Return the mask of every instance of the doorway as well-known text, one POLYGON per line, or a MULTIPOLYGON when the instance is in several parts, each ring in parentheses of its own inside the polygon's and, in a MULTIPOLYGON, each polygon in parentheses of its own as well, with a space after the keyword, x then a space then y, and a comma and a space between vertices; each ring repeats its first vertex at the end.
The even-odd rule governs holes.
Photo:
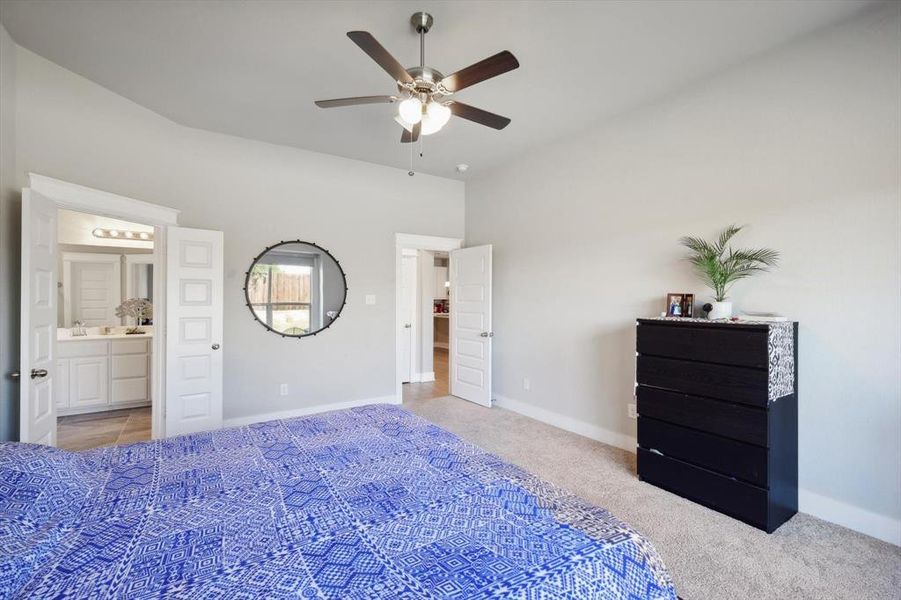
POLYGON ((402 252, 402 263, 400 284, 398 294, 399 318, 402 324, 400 350, 398 360, 404 400, 425 400, 449 395, 449 339, 450 303, 448 269, 449 256, 447 252, 404 248, 402 252))
POLYGON ((399 402, 426 400, 448 394, 488 407, 492 406, 492 353, 494 333, 492 329, 492 245, 486 245, 463 248, 461 239, 404 234, 396 234, 396 397, 399 402), (447 334, 443 337, 445 321, 447 334))
POLYGON ((449 252, 462 246, 461 239, 397 234, 397 397, 403 401, 427 400, 448 395, 450 391, 449 328, 451 300, 449 290, 449 252))
MULTIPOLYGON (((57 413, 54 389, 68 384, 57 376, 85 381, 77 396, 99 404, 99 398, 109 394, 111 373, 118 373, 124 381, 117 384, 123 397, 140 394, 142 354, 150 354, 149 383, 152 394, 150 425, 152 438, 219 429, 223 420, 223 342, 224 237, 221 231, 177 227, 178 210, 30 173, 29 186, 22 190, 22 244, 20 292, 21 314, 19 370, 11 375, 20 379, 20 442, 57 446, 57 413), (59 208, 152 226, 153 244, 151 263, 136 261, 125 270, 133 277, 130 289, 135 295, 152 289, 154 334, 147 339, 99 339, 89 348, 71 348, 72 355, 58 356, 57 326, 59 305, 57 284, 59 280, 57 225, 59 208), (69 369, 57 370, 57 359, 70 359, 69 369), (92 360, 104 355, 102 344, 109 344, 106 361, 92 360)), ((149 320, 135 315, 131 327, 149 320)), ((117 237, 122 231, 106 231, 108 237, 117 237)), ((87 279, 112 276, 92 274, 87 279)), ((98 296, 97 289, 87 295, 98 296)))
POLYGON ((154 227, 150 225, 65 209, 56 208, 57 229, 56 258, 58 274, 55 372, 52 393, 57 415, 57 447, 69 450, 84 450, 106 445, 151 440, 152 408, 155 392, 151 375, 154 328, 154 227))

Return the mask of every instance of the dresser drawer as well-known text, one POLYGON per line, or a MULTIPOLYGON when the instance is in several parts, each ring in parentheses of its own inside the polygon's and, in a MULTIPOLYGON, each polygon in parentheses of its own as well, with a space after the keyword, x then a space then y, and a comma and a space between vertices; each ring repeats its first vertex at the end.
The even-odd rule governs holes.
POLYGON ((766 406, 768 402, 768 374, 766 370, 655 357, 642 355, 638 357, 637 378, 639 384, 682 392, 687 394, 704 396, 758 406, 766 406))
POLYGON ((641 416, 638 421, 638 442, 641 447, 648 450, 655 450, 666 456, 700 466, 724 475, 737 478, 762 487, 767 487, 767 462, 768 454, 766 448, 728 439, 641 416))
POLYGON ((642 480, 739 519, 756 527, 767 529, 767 492, 759 487, 732 479, 669 457, 661 456, 639 447, 638 452, 638 474, 642 480))
POLYGON ((757 328, 752 326, 728 325, 700 325, 641 322, 637 328, 637 350, 640 354, 766 369, 768 365, 768 332, 765 327, 757 328))
POLYGON ((765 409, 679 393, 640 385, 636 390, 637 402, 637 411, 640 415, 684 426, 760 446, 768 446, 768 415, 765 409))

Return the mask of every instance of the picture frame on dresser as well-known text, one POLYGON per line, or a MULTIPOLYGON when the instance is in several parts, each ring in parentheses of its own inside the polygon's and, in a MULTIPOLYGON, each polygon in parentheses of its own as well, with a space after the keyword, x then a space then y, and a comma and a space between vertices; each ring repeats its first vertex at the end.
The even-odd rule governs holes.
POLYGON ((637 319, 636 401, 638 417, 638 478, 771 533, 797 513, 798 504, 798 363, 798 322, 736 322, 681 318, 637 319))
POLYGON ((694 293, 667 293, 665 305, 665 313, 667 317, 673 317, 690 318, 694 316, 694 293))

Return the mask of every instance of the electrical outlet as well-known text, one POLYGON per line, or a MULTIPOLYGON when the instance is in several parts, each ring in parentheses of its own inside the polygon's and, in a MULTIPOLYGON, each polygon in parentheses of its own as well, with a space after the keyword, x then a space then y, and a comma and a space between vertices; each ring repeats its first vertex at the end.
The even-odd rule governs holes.
POLYGON ((530 380, 528 377, 524 377, 522 382, 523 390, 528 391, 530 391, 531 387, 530 380))
POLYGON ((632 419, 636 419, 637 417, 637 411, 636 404, 634 403, 629 403, 627 406, 627 411, 628 417, 632 419))
POLYGON ((280 395, 283 396, 287 396, 288 394, 288 383, 284 383, 280 385, 280 395))
POLYGON ((376 295, 372 294, 369 294, 365 295, 365 304, 368 305, 375 305, 376 303, 376 295))

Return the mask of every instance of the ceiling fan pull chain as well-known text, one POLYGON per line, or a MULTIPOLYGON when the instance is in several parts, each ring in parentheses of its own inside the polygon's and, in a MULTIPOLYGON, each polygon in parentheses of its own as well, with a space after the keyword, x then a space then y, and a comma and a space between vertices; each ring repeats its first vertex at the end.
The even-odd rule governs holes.
POLYGON ((412 176, 411 177, 415 175, 415 173, 413 169, 413 149, 414 143, 410 143, 410 168, 408 172, 408 176, 412 176))

